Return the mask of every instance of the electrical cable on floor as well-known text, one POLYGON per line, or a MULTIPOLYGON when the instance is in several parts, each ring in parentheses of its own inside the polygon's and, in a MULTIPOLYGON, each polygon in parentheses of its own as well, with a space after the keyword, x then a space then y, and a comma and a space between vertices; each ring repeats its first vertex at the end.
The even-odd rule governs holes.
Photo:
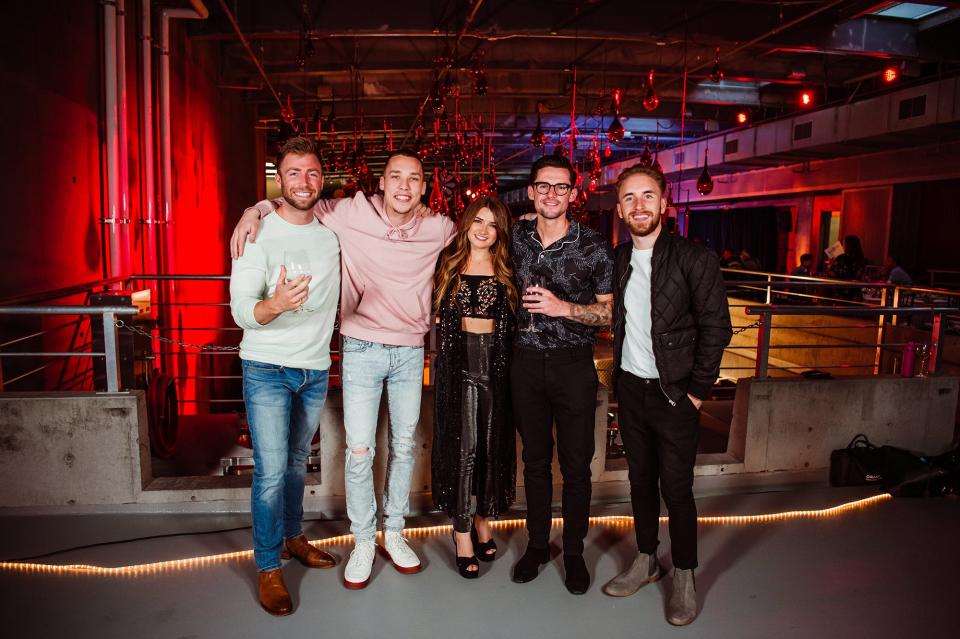
MULTIPOLYGON (((199 535, 219 534, 251 529, 252 525, 200 531, 190 531, 152 535, 132 538, 100 542, 70 547, 30 556, 15 558, 1 558, 0 563, 15 563, 47 558, 57 555, 81 550, 160 539, 199 535)), ((302 519, 304 523, 316 521, 331 521, 318 518, 302 519)))

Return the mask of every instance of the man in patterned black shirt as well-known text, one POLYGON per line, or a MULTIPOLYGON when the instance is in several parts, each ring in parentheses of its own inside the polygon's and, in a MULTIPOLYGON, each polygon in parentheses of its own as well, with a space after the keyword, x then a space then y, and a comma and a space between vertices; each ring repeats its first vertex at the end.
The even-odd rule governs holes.
POLYGON ((591 461, 594 453, 595 405, 598 383, 592 352, 596 327, 609 325, 612 313, 612 253, 608 242, 597 232, 567 217, 567 209, 577 196, 575 171, 566 158, 551 155, 540 158, 532 167, 528 192, 537 214, 536 220, 521 220, 513 229, 511 250, 515 273, 524 295, 510 376, 515 423, 522 439, 529 542, 525 553, 514 568, 513 580, 521 584, 538 577, 540 566, 549 561, 548 541, 551 524, 553 427, 555 421, 559 462, 563 480, 562 505, 565 585, 572 594, 583 594, 589 588, 590 576, 583 559, 583 540, 587 532, 591 492, 591 461), (540 285, 530 285, 535 275, 541 278, 540 285))

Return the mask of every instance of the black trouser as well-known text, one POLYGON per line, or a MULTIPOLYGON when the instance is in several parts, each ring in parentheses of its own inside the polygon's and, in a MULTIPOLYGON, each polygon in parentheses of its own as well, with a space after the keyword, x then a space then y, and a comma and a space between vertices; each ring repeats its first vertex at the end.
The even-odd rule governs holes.
POLYGON ((548 548, 551 523, 553 436, 553 426, 555 420, 559 462, 563 480, 562 502, 563 528, 563 548, 565 554, 583 554, 583 540, 587 533, 591 494, 591 475, 590 464, 594 454, 595 409, 598 382, 591 347, 538 351, 515 348, 511 369, 512 402, 515 422, 522 441, 529 544, 532 548, 548 548))
POLYGON ((638 552, 653 554, 657 549, 661 492, 668 511, 673 564, 677 569, 692 569, 697 567, 697 511, 692 489, 699 431, 699 412, 685 395, 674 407, 669 403, 658 381, 640 378, 621 370, 617 390, 619 405, 619 426, 627 457, 638 552))
MULTIPOLYGON (((492 344, 492 335, 464 333, 462 359, 464 367, 461 372, 462 414, 456 509, 453 525, 455 531, 465 533, 470 531, 472 525, 471 498, 476 492, 477 473, 481 476, 480 481, 484 482, 489 470, 484 460, 477 460, 477 441, 488 441, 492 435, 493 417, 493 406, 490 383, 490 371, 492 344)), ((482 516, 488 516, 486 512, 478 512, 482 516)))

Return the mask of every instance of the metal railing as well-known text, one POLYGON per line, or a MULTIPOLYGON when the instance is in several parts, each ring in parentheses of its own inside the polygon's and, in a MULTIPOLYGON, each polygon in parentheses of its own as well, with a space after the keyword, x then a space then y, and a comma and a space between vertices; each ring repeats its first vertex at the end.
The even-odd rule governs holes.
MULTIPOLYGON (((960 314, 960 308, 956 307, 909 308, 893 307, 866 308, 841 306, 811 308, 806 306, 746 306, 745 313, 751 316, 759 316, 758 334, 756 350, 757 354, 755 372, 755 377, 764 378, 768 376, 770 350, 789 348, 816 348, 816 345, 783 345, 771 346, 772 317, 779 315, 796 315, 876 316, 881 318, 885 316, 931 314, 932 318, 931 343, 929 373, 934 374, 940 371, 943 348, 943 319, 946 314, 960 314)), ((875 344, 860 344, 856 346, 876 348, 879 356, 880 349, 901 344, 887 344, 879 341, 875 344)), ((822 347, 838 348, 834 343, 822 347)))
MULTIPOLYGON (((808 348, 851 348, 874 349, 876 353, 872 363, 852 366, 879 372, 880 353, 903 344, 882 341, 885 328, 907 318, 932 318, 929 327, 935 346, 934 370, 940 370, 943 334, 950 328, 960 328, 960 291, 877 283, 855 282, 724 268, 728 292, 732 298, 754 295, 767 306, 731 299, 731 311, 738 309, 759 318, 758 322, 733 327, 739 332, 759 328, 756 346, 744 346, 742 341, 727 348, 732 352, 755 351, 757 360, 748 366, 727 366, 724 370, 738 377, 748 370, 755 374, 768 374, 770 350, 808 348), (821 345, 810 343, 778 343, 771 347, 771 331, 778 328, 831 330, 866 329, 876 330, 877 340, 858 337, 856 343, 821 345), (772 321, 774 315, 829 315, 864 318, 868 322, 833 326, 809 325, 775 326, 772 321), (843 299, 829 293, 839 291, 855 291, 860 299, 843 299), (803 306, 775 306, 779 301, 802 301, 803 306)), ((184 312, 175 325, 170 322, 140 328, 120 323, 123 329, 149 336, 151 358, 160 358, 182 387, 217 383, 241 379, 239 374, 226 374, 218 364, 215 371, 191 371, 185 360, 203 353, 232 356, 242 330, 225 322, 197 322, 199 308, 228 308, 226 291, 215 290, 184 300, 168 291, 151 304, 162 311, 176 308, 184 312), (232 337, 205 344, 189 337, 205 332, 232 337), (232 346, 215 346, 211 343, 228 343, 232 346)), ((0 357, 35 358, 46 361, 32 370, 7 380, 6 386, 36 374, 48 367, 50 358, 108 357, 108 388, 117 385, 116 361, 106 355, 116 351, 116 326, 107 331, 109 307, 26 305, 0 306, 0 314, 50 314, 54 308, 82 316, 61 325, 35 330, 0 343, 0 357), (91 346, 90 342, 71 345, 72 349, 55 352, 47 348, 13 353, 9 348, 59 329, 77 325, 101 314, 105 336, 113 342, 105 351, 93 353, 83 350, 91 346)), ((127 278, 114 278, 6 300, 2 303, 44 301, 92 293, 116 285, 171 287, 190 282, 229 283, 229 275, 202 274, 162 275, 135 274, 127 278)), ((188 393, 177 398, 181 404, 241 404, 241 397, 203 397, 188 393)), ((112 317, 135 314, 135 308, 111 307, 124 309, 122 313, 114 312, 112 317)), ((338 350, 334 339, 332 354, 336 358, 338 350)), ((852 368, 848 363, 836 368, 852 368)), ((0 372, 0 391, 4 388, 0 372)))
MULTIPOLYGON (((120 384, 119 375, 116 320, 118 316, 135 315, 139 310, 135 307, 108 306, 104 307, 78 306, 0 306, 0 315, 102 315, 104 351, 35 352, 0 352, 0 357, 33 357, 37 358, 60 357, 105 357, 107 392, 118 392, 120 384)), ((23 340, 13 340, 18 342, 23 340)))

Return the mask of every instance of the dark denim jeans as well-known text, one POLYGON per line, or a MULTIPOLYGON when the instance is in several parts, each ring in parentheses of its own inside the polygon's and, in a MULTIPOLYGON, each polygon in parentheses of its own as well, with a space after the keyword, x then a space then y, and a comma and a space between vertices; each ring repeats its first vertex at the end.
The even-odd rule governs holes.
POLYGON ((582 555, 588 527, 591 495, 591 463, 595 450, 596 400, 598 381, 590 346, 580 348, 537 351, 515 348, 511 368, 511 382, 514 419, 522 440, 529 548, 548 548, 552 519, 552 466, 555 424, 557 451, 562 480, 563 552, 569 555, 582 555))
POLYGON ((669 403, 657 380, 645 380, 622 370, 619 379, 618 391, 619 405, 619 426, 627 457, 638 552, 653 554, 657 550, 661 492, 668 511, 673 566, 680 569, 697 568, 697 511, 693 493, 694 472, 699 434, 700 412, 685 395, 675 406, 669 403))
POLYGON ((318 427, 328 388, 328 371, 285 367, 242 359, 244 399, 252 441, 255 467, 251 493, 251 505, 253 525, 254 556, 259 572, 279 568, 282 541, 302 535, 303 500, 306 463, 312 438, 318 427))

